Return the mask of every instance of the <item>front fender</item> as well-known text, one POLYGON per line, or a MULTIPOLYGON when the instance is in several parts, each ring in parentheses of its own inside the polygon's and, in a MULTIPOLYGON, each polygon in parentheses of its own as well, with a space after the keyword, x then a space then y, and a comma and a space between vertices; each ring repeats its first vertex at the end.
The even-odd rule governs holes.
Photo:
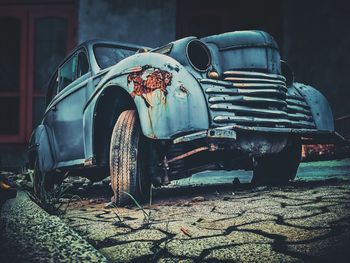
POLYGON ((209 126, 208 111, 203 92, 198 82, 182 65, 172 58, 161 54, 153 53, 140 53, 132 56, 122 61, 113 67, 96 88, 101 90, 111 86, 120 87, 126 90, 133 98, 139 115, 142 131, 144 135, 150 138, 165 139, 170 139, 179 133, 208 129, 209 126))
POLYGON ((309 106, 312 115, 317 129, 323 131, 329 131, 334 132, 334 121, 332 111, 328 102, 326 98, 317 90, 311 86, 300 83, 294 83, 293 85, 296 90, 302 95, 306 102, 309 106))
POLYGON ((34 160, 36 156, 37 158, 39 169, 40 171, 45 172, 52 170, 54 166, 54 159, 48 134, 48 129, 45 125, 41 124, 34 130, 32 136, 30 140, 28 153, 34 158, 30 158, 32 169, 34 166, 34 160))

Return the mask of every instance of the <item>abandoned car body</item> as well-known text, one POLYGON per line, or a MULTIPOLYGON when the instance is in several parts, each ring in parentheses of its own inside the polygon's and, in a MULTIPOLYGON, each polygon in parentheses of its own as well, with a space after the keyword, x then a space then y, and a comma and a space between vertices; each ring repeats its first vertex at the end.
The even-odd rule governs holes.
POLYGON ((88 41, 77 47, 64 61, 53 75, 48 85, 47 108, 41 124, 34 130, 29 147, 30 166, 34 168, 34 189, 39 195, 42 187, 48 188, 62 180, 64 174, 84 174, 95 181, 109 175, 115 195, 114 200, 119 206, 130 201, 128 193, 141 198, 147 196, 151 183, 156 186, 167 184, 172 180, 182 178, 203 170, 224 170, 245 169, 254 171, 253 183, 282 183, 294 178, 300 161, 301 143, 332 142, 343 139, 334 130, 332 112, 325 97, 314 88, 294 81, 292 72, 286 63, 281 60, 277 44, 269 34, 261 31, 239 31, 201 38, 187 37, 155 49, 104 41, 88 41))

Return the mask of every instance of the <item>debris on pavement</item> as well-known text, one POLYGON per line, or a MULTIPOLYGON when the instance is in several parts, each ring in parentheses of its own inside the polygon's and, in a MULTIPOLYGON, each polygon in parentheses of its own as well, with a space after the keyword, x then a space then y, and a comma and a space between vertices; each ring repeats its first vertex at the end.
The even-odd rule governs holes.
POLYGON ((192 235, 191 235, 189 230, 183 227, 180 228, 180 229, 182 233, 189 237, 192 237, 192 235))
POLYGON ((201 196, 197 196, 197 197, 192 198, 191 202, 202 202, 206 200, 205 197, 201 196))

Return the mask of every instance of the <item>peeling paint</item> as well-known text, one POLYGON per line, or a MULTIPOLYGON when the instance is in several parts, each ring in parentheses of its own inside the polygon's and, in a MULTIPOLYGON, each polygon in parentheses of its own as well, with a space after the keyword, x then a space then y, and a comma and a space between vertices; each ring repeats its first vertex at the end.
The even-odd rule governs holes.
POLYGON ((180 69, 178 65, 166 64, 164 65, 169 68, 171 70, 176 70, 174 71, 179 72, 180 69))
POLYGON ((179 98, 183 98, 182 99, 187 97, 189 94, 189 92, 187 88, 182 84, 178 87, 178 88, 175 93, 175 96, 179 98))
POLYGON ((137 72, 133 72, 128 75, 127 79, 128 85, 133 84, 133 90, 130 95, 134 98, 137 96, 141 96, 145 101, 148 107, 153 105, 153 99, 152 101, 153 93, 158 89, 161 93, 161 100, 166 102, 165 97, 168 93, 167 86, 171 85, 172 73, 158 68, 148 68, 137 72))
POLYGON ((185 86, 181 84, 179 88, 181 90, 179 91, 183 91, 182 92, 187 94, 188 92, 188 91, 185 87, 185 86))

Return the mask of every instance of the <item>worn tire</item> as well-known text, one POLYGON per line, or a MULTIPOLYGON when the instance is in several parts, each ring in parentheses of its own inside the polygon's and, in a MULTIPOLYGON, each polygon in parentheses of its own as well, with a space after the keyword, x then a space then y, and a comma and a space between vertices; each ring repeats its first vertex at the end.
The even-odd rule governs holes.
POLYGON ((270 154, 256 159, 257 163, 253 169, 253 176, 252 183, 259 185, 266 185, 283 184, 295 178, 301 159, 301 145, 300 140, 296 140, 291 143, 292 144, 287 146, 280 152, 276 154, 270 154))
POLYGON ((110 148, 110 166, 111 184, 114 194, 113 200, 117 206, 122 206, 131 203, 131 198, 126 193, 127 193, 134 197, 139 202, 148 197, 150 188, 150 181, 144 168, 144 164, 143 157, 145 157, 144 150, 144 139, 140 127, 136 112, 133 110, 128 110, 121 113, 114 127, 112 134, 110 148))

